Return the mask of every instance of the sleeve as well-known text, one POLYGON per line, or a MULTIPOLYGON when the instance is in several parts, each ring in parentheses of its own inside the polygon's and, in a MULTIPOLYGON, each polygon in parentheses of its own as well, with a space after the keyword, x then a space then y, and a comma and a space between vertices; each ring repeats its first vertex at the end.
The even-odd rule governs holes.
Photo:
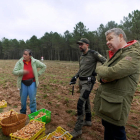
POLYGON ((23 74, 23 69, 19 69, 19 65, 20 65, 19 61, 18 61, 15 66, 13 70, 13 74, 17 76, 22 76, 23 74))
POLYGON ((79 76, 80 68, 79 70, 76 74, 75 77, 78 78, 79 76))
MULTIPOLYGON (((79 77, 80 69, 80 60, 79 62, 79 71, 76 73, 75 77, 78 78, 79 77)), ((81 60, 81 57, 80 58, 81 60)))
POLYGON ((132 53, 132 52, 130 53, 122 59, 116 64, 115 65, 110 67, 106 66, 100 66, 96 68, 96 73, 98 73, 99 77, 110 81, 113 80, 120 79, 132 74, 137 73, 135 72, 139 72, 140 68, 140 64, 139 62, 140 58, 140 54, 136 53, 138 52, 132 53))
POLYGON ((45 72, 47 66, 43 63, 38 60, 36 61, 37 63, 36 64, 37 68, 41 68, 38 72, 38 76, 39 76, 44 72, 45 72))
POLYGON ((98 61, 102 63, 103 65, 105 63, 106 59, 106 58, 97 52, 94 53, 94 54, 97 60, 98 61))

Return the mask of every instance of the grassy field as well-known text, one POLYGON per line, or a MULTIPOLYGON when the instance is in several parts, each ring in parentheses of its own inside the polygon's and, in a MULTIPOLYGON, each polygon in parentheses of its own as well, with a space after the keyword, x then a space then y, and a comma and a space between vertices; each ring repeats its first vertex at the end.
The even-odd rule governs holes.
MULTIPOLYGON (((75 86, 74 95, 71 94, 72 86, 69 85, 69 82, 72 76, 76 74, 78 70, 78 62, 53 61, 42 61, 47 65, 47 69, 45 73, 39 77, 40 84, 37 91, 37 110, 45 108, 51 111, 51 122, 46 125, 46 134, 47 134, 55 130, 59 126, 69 131, 69 132, 73 130, 76 121, 77 115, 76 109, 77 105, 77 102, 79 95, 78 80, 75 86)), ((8 107, 0 110, 0 112, 4 112, 13 109, 18 113, 20 109, 20 100, 19 91, 16 86, 17 81, 15 80, 18 78, 11 74, 17 60, 0 60, 0 100, 6 100, 8 103, 8 107)), ((140 85, 138 85, 137 90, 134 97, 131 109, 126 127, 127 139, 130 140, 140 140, 140 89, 140 85)), ((83 127, 83 134, 75 140, 103 140, 103 136, 104 130, 103 126, 101 124, 101 119, 97 117, 93 110, 92 115, 92 127, 83 127)), ((92 102, 94 98, 96 91, 99 85, 98 81, 94 86, 94 87, 90 96, 92 109, 94 104, 92 102)), ((3 136, 1 129, 0 131, 0 140, 10 140, 10 137, 3 136)), ((29 103, 29 97, 27 103, 27 115, 30 114, 29 103)), ((28 118, 26 123, 30 122, 28 118)))

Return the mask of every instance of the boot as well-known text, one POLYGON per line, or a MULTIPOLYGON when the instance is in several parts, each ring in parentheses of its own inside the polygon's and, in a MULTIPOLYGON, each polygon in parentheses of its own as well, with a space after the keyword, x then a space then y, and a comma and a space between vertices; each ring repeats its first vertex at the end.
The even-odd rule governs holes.
POLYGON ((83 126, 92 126, 92 122, 90 121, 86 121, 86 120, 83 122, 83 126))
POLYGON ((75 138, 81 135, 82 134, 82 130, 80 130, 76 131, 75 129, 70 133, 73 137, 74 138, 75 138))

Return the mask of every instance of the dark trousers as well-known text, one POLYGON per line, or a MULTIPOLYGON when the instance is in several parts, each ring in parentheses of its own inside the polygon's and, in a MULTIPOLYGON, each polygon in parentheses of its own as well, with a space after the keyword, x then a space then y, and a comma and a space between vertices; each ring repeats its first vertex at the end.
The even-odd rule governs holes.
POLYGON ((79 83, 80 81, 79 85, 80 91, 80 95, 77 105, 77 112, 78 116, 77 117, 77 121, 75 125, 75 128, 73 128, 77 131, 81 130, 83 125, 84 117, 86 121, 91 121, 91 109, 89 96, 91 91, 93 87, 93 83, 89 83, 87 80, 85 81, 86 80, 82 81, 80 79, 79 83))
POLYGON ((102 120, 102 125, 103 125, 105 130, 104 131, 104 140, 126 140, 126 136, 125 127, 123 126, 117 126, 108 122, 104 120, 102 120))

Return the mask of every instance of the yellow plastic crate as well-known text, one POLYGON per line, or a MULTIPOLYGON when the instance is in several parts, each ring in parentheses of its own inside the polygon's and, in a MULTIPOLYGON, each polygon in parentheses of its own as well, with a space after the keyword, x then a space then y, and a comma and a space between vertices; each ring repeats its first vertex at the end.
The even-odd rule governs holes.
POLYGON ((13 133, 10 134, 11 140, 38 140, 45 135, 45 131, 46 127, 45 129, 45 123, 40 121, 35 120, 31 120, 30 122, 35 121, 39 122, 44 124, 44 125, 32 138, 28 139, 24 139, 19 137, 13 136, 13 133), (39 136, 40 135, 42 136, 39 136))
POLYGON ((5 103, 3 104, 5 105, 0 106, 0 108, 4 108, 7 107, 7 102, 4 100, 0 101, 1 102, 5 103))
POLYGON ((35 140, 39 140, 45 136, 46 134, 45 133, 45 129, 44 132, 39 135, 39 136, 35 138, 35 140))
MULTIPOLYGON (((10 111, 14 111, 12 108, 10 111)), ((0 124, 0 128, 3 128, 1 126, 0 124)), ((16 113, 18 114, 17 111, 16 113)), ((1 123, 1 118, 0 121, 1 123)), ((7 112, 9 112, 8 110, 7 112)), ((2 113, 4 113, 3 111, 2 113)))
POLYGON ((63 135, 68 139, 66 140, 70 140, 74 137, 69 133, 64 134, 66 132, 66 130, 65 130, 60 126, 58 126, 56 130, 57 131, 55 131, 40 139, 41 140, 46 140, 51 138, 56 135, 55 134, 55 133, 59 133, 58 132, 62 134, 62 135, 65 134, 63 135))

